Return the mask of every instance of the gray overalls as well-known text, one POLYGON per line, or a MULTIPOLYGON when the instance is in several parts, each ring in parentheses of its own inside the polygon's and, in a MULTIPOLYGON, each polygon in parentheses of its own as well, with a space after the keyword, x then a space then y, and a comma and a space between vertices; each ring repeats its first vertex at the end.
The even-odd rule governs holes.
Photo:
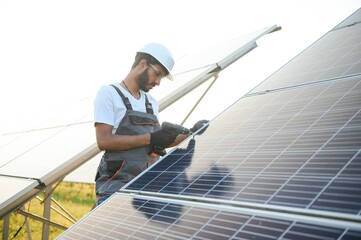
MULTIPOLYGON (((146 146, 124 151, 106 151, 101 159, 95 179, 96 185, 97 205, 98 205, 118 190, 153 163, 158 160, 159 156, 150 156, 151 146, 146 146)), ((153 108, 146 95, 145 98, 146 113, 133 110, 129 99, 115 86, 111 85, 116 89, 123 101, 127 109, 125 115, 116 130, 115 134, 122 135, 138 135, 153 132, 160 129, 160 125, 157 118, 153 113, 153 108)))

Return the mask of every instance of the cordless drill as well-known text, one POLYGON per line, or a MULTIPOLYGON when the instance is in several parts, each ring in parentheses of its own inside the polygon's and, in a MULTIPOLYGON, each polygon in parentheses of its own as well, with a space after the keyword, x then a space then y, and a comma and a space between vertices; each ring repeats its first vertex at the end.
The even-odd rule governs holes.
MULTIPOLYGON (((191 131, 188 129, 180 125, 168 122, 163 122, 161 126, 161 129, 166 132, 173 135, 185 134, 189 134, 191 131)), ((165 149, 162 147, 156 146, 152 146, 151 153, 149 154, 156 154, 160 156, 164 156, 166 153, 165 149)))
POLYGON ((161 128, 164 131, 169 133, 173 135, 185 134, 189 134, 190 132, 190 130, 180 125, 168 122, 163 122, 161 128))

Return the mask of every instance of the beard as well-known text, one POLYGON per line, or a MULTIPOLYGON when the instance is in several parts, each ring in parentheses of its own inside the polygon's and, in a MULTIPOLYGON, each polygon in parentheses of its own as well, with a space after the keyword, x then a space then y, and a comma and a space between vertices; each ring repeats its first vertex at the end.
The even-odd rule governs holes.
POLYGON ((136 81, 139 87, 139 89, 140 89, 145 92, 149 92, 149 88, 147 88, 147 86, 149 81, 148 70, 148 66, 142 73, 137 76, 136 77, 136 81))

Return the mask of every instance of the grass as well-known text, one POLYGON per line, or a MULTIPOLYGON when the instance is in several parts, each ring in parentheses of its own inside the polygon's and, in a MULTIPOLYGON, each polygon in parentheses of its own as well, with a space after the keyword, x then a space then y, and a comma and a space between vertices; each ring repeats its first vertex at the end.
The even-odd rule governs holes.
MULTIPOLYGON (((53 198, 73 216, 76 220, 80 220, 84 216, 91 211, 95 202, 95 185, 93 184, 61 182, 56 188, 52 195, 53 198)), ((15 212, 10 215, 9 239, 29 239, 27 233, 27 228, 25 222, 25 216, 15 212)), ((40 200, 35 198, 24 205, 24 210, 38 216, 43 216, 43 205, 40 200)), ((42 239, 42 222, 41 222, 28 218, 29 228, 31 232, 31 239, 42 239)), ((64 217, 52 209, 50 220, 66 227, 71 227, 74 223, 64 217)), ((65 230, 50 226, 50 235, 49 239, 54 239, 61 234, 65 230)), ((2 235, 4 220, 0 220, 0 239, 2 235)), ((64 213, 56 204, 52 203, 52 206, 64 213)), ((44 199, 44 194, 37 195, 42 199, 44 199)))

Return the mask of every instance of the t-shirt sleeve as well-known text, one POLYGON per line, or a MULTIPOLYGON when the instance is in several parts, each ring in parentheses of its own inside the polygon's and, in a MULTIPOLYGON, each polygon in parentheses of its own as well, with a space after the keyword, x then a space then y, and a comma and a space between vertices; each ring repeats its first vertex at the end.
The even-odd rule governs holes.
POLYGON ((111 88, 110 86, 102 86, 98 91, 94 101, 94 123, 104 123, 109 125, 114 126, 114 118, 115 120, 114 111, 114 103, 112 97, 111 90, 110 92, 111 88))

